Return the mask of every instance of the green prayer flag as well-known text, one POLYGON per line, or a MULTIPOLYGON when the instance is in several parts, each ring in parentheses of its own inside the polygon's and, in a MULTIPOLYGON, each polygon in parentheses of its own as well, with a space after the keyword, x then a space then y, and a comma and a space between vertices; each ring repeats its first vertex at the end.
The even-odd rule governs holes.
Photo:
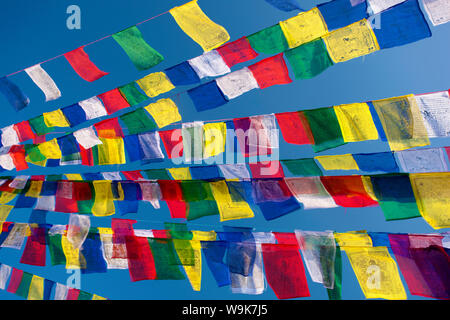
POLYGON ((62 235, 60 234, 56 234, 54 235, 47 235, 46 238, 46 243, 48 244, 51 260, 52 265, 64 265, 66 264, 66 260, 65 255, 63 251, 61 243, 62 235))
POLYGON ((310 158, 306 158, 308 159, 299 159, 285 160, 281 160, 282 164, 286 166, 286 167, 293 175, 298 176, 322 176, 323 174, 320 168, 317 164, 314 159, 310 158))
POLYGON ((172 180, 168 173, 166 169, 150 169, 146 170, 143 170, 147 176, 147 179, 154 180, 152 179, 163 180, 172 180))
POLYGON ((283 32, 279 24, 277 24, 270 27, 266 28, 247 37, 249 41, 251 46, 255 51, 268 54, 276 54, 287 50, 289 47, 283 32))
POLYGON ((35 162, 39 162, 45 160, 46 160, 46 158, 41 152, 38 147, 40 145, 34 144, 24 144, 25 152, 25 153, 29 158, 30 162, 34 163, 35 162))
POLYGON ((187 219, 188 221, 211 215, 219 215, 220 213, 217 204, 214 200, 205 200, 201 201, 189 202, 187 204, 187 219))
POLYGON ((418 209, 416 202, 410 202, 388 201, 378 200, 379 205, 383 212, 386 221, 405 219, 420 217, 421 215, 418 209))
POLYGON ((296 79, 309 79, 321 73, 334 64, 329 56, 326 46, 321 38, 286 51, 285 54, 293 70, 296 79))
POLYGON ((92 300, 93 294, 83 291, 80 290, 77 300, 92 300))
POLYGON ((63 175, 64 174, 54 174, 50 175, 47 175, 46 177, 46 181, 55 181, 64 180, 63 175))
POLYGON ((140 92, 136 84, 134 81, 118 88, 121 94, 127 101, 130 106, 133 106, 138 104, 148 99, 148 97, 144 94, 140 92))
POLYGON ((342 300, 342 264, 341 251, 339 246, 336 242, 335 262, 334 267, 334 284, 333 289, 327 289, 327 293, 329 298, 329 300, 342 300))
POLYGON ((27 272, 23 272, 23 275, 20 283, 18 288, 16 292, 16 295, 20 296, 26 299, 27 299, 29 290, 31 283, 33 275, 27 272))
POLYGON ((337 147, 345 144, 337 117, 335 113, 334 108, 327 107, 310 110, 302 111, 306 117, 308 121, 314 139, 314 143, 313 148, 314 152, 318 152, 337 147))
POLYGON ((181 280, 186 279, 184 275, 181 271, 177 264, 178 264, 175 249, 174 251, 172 240, 166 239, 159 239, 147 238, 154 258, 157 277, 156 280, 181 280))
POLYGON ((145 132, 150 131, 157 128, 155 121, 151 118, 147 111, 142 108, 138 108, 138 109, 120 116, 120 120, 123 121, 128 130, 129 134, 137 134, 145 132))
POLYGON ((192 240, 193 236, 192 232, 189 231, 186 224, 180 223, 165 223, 165 228, 169 233, 172 239, 174 247, 176 251, 179 262, 179 264, 192 266, 195 265, 195 260, 194 251, 191 245, 190 240, 192 240))
POLYGON ((191 202, 207 200, 214 200, 208 181, 196 180, 184 180, 179 182, 182 190, 183 198, 184 202, 191 202))
POLYGON ((43 135, 47 134, 54 131, 55 128, 53 127, 49 127, 45 124, 44 117, 45 116, 42 115, 38 116, 29 120, 28 121, 31 127, 36 134, 40 136, 43 135))
POLYGON ((122 48, 126 53, 138 70, 145 70, 150 68, 158 64, 164 60, 163 56, 158 52, 147 44, 143 38, 141 32, 135 25, 131 27, 112 35, 115 40, 122 48))

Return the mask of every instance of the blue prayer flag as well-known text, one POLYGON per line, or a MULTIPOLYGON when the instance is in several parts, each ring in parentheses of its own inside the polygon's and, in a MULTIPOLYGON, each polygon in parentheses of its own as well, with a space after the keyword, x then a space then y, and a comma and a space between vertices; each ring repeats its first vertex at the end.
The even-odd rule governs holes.
POLYGON ((201 85, 187 91, 194 104, 198 112, 202 111, 215 108, 223 105, 228 102, 215 81, 211 81, 201 85))
POLYGON ((5 97, 8 101, 16 110, 20 110, 24 108, 28 105, 30 101, 28 97, 23 93, 19 87, 12 82, 6 77, 0 77, 0 91, 5 97))
POLYGON ((198 83, 201 81, 197 74, 188 62, 184 60, 184 62, 164 70, 164 72, 169 79, 172 83, 172 84, 176 86, 181 85, 188 85, 198 83))

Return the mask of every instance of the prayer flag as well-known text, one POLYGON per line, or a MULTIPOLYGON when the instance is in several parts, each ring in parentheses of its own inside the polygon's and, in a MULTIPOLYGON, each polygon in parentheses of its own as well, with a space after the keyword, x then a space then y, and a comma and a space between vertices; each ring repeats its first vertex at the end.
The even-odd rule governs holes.
POLYGON ((201 46, 204 51, 209 51, 218 47, 229 40, 230 38, 225 28, 215 23, 208 18, 197 4, 197 0, 193 0, 180 6, 172 8, 170 12, 172 16, 183 31, 196 42, 201 46))
POLYGON ((167 126, 173 123, 181 121, 181 116, 179 113, 177 105, 173 101, 173 100, 168 98, 166 99, 161 99, 154 103, 149 104, 148 106, 144 107, 147 112, 152 116, 159 128, 167 126))
POLYGON ((12 82, 6 77, 0 77, 0 91, 8 101, 15 109, 16 111, 20 110, 24 108, 28 105, 30 101, 28 97, 23 93, 19 87, 12 82))
POLYGON ((319 156, 314 157, 322 166, 325 170, 359 170, 359 168, 352 155, 350 154, 345 154, 341 155, 337 155, 319 156))
POLYGON ((275 85, 287 84, 292 82, 289 76, 289 72, 282 53, 281 53, 271 57, 267 58, 260 61, 254 64, 249 66, 248 68, 252 73, 260 89, 263 89, 275 85))
POLYGON ((91 126, 73 132, 73 135, 82 148, 87 149, 89 149, 96 145, 101 144, 102 142, 98 137, 94 130, 92 126, 91 126))
POLYGON ((398 4, 403 2, 406 0, 367 0, 368 10, 368 11, 371 15, 376 14, 397 5, 398 4))
POLYGON ((61 95, 60 91, 53 80, 43 68, 38 64, 31 67, 25 69, 25 71, 35 84, 41 89, 44 94, 47 101, 58 99, 61 95))
POLYGON ((329 31, 344 27, 360 20, 368 17, 367 10, 367 4, 365 0, 361 1, 357 1, 355 5, 352 0, 333 0, 328 2, 319 4, 317 7, 321 14, 324 20, 329 31))
POLYGON ((422 2, 427 13, 429 18, 434 26, 446 23, 450 20, 450 5, 448 1, 442 0, 423 0, 422 2))
POLYGON ((285 182, 291 192, 297 200, 297 201, 303 205, 304 209, 308 209, 329 208, 337 207, 336 203, 324 187, 319 177, 306 177, 302 178, 285 178, 285 182))
POLYGON ((44 278, 34 275, 33 274, 28 293, 27 300, 44 300, 44 278))
POLYGON ((87 117, 85 112, 81 106, 77 103, 63 108, 61 110, 63 114, 70 126, 71 127, 77 126, 78 125, 87 121, 87 117))
MULTIPOLYGON (((88 99, 78 102, 78 103, 84 111, 86 114, 86 119, 89 120, 104 116, 108 114, 105 108, 105 107, 101 101, 97 96, 95 96, 88 99)), ((105 96, 102 97, 105 98, 105 96)))
POLYGON ((198 83, 200 82, 200 79, 196 72, 187 60, 181 63, 171 67, 164 70, 164 72, 174 86, 187 85, 198 83))
POLYGON ((154 72, 136 81, 143 91, 150 97, 155 97, 159 95, 168 92, 176 87, 171 83, 169 79, 164 72, 154 72))
POLYGON ((94 152, 96 151, 98 155, 97 163, 95 163, 99 165, 116 164, 125 164, 126 162, 125 155, 124 142, 122 138, 118 137, 119 138, 100 138, 101 144, 96 145, 93 150, 94 152))
POLYGON ((283 178, 284 174, 283 169, 279 161, 265 161, 253 163, 249 163, 250 171, 251 169, 252 176, 254 179, 263 178, 283 178))
POLYGON ((91 61, 88 55, 84 50, 84 47, 81 47, 64 54, 64 56, 77 74, 82 78, 87 81, 92 82, 108 74, 108 73, 101 70, 91 61))
POLYGON ((446 137, 450 135, 450 113, 447 111, 450 110, 450 99, 448 91, 441 91, 439 92, 419 95, 415 95, 415 99, 424 122, 429 137, 446 137))
POLYGON ((251 71, 246 67, 226 75, 215 80, 218 86, 222 92, 228 100, 233 99, 253 89, 259 88, 257 83, 251 71))
POLYGON ((344 207, 359 207, 374 206, 378 204, 377 202, 372 199, 366 190, 363 183, 361 176, 321 176, 320 179, 324 186, 333 198, 337 205, 344 207))
POLYGON ((322 171, 321 170, 314 160, 315 159, 308 158, 306 159, 299 159, 285 160, 281 160, 281 163, 290 171, 292 175, 297 176, 319 176, 323 175, 322 171))
POLYGON ((280 53, 289 49, 288 43, 280 26, 280 24, 277 24, 259 31, 247 37, 249 41, 251 46, 255 51, 271 55, 280 53))
POLYGON ((245 36, 239 39, 229 43, 223 45, 216 49, 216 50, 220 55, 223 59, 228 67, 230 68, 237 64, 251 60, 257 57, 259 55, 253 49, 250 44, 248 39, 245 36))
POLYGON ((216 81, 211 81, 186 91, 194 104, 196 110, 200 112, 206 110, 216 108, 228 102, 224 95, 218 86, 216 81))
MULTIPOLYGON (((225 181, 217 181, 209 183, 213 196, 217 203, 219 209, 220 215, 220 221, 226 221, 236 219, 250 218, 254 216, 253 212, 247 202, 243 198, 231 197, 228 186, 225 181)), ((235 193, 232 194, 236 195, 235 193)))
POLYGON ((137 84, 135 81, 134 81, 122 86, 118 88, 123 97, 125 98, 129 105, 134 106, 148 99, 148 97, 144 94, 139 91, 137 84))
POLYGON ((225 152, 226 132, 226 125, 223 121, 218 123, 208 123, 203 126, 203 143, 204 141, 203 150, 203 158, 207 158, 215 156, 225 152))
POLYGON ((369 107, 366 103, 354 103, 352 104, 347 104, 336 106, 334 108, 341 130, 345 142, 353 142, 371 140, 378 140, 378 132, 372 119, 369 107))
POLYGON ((211 50, 213 51, 206 52, 199 56, 188 60, 189 65, 191 66, 199 78, 202 79, 206 77, 214 77, 226 74, 232 71, 226 63, 222 56, 219 54, 217 50, 211 50))
MULTIPOLYGON (((155 122, 143 108, 139 108, 135 110, 124 114, 119 116, 120 120, 124 123, 127 129, 129 134, 136 134, 156 129, 157 127, 155 122)), ((98 128, 96 128, 98 133, 98 128)))
POLYGON ((99 95, 97 96, 102 100, 105 110, 106 108, 107 113, 110 114, 114 113, 124 108, 126 108, 130 106, 123 96, 121 94, 118 88, 116 88, 99 95))
POLYGON ((61 109, 58 109, 51 112, 44 112, 43 115, 44 121, 47 127, 70 127, 70 125, 68 122, 61 109))
POLYGON ((358 166, 361 171, 371 172, 380 171, 391 173, 399 172, 399 168, 392 152, 382 152, 378 153, 371 153, 357 154, 353 154, 353 158, 354 158, 358 166))
POLYGON ((447 172, 448 170, 447 163, 445 157, 443 148, 430 148, 426 149, 412 150, 407 150, 395 152, 402 171, 408 173, 433 172, 447 172))
POLYGON ((160 131, 159 132, 160 136, 164 145, 165 149, 169 159, 176 158, 183 156, 183 143, 182 130, 180 129, 172 129, 174 130, 160 131))
POLYGON ((287 143, 303 145, 304 144, 313 144, 311 131, 307 122, 303 121, 298 112, 287 112, 285 113, 276 113, 275 116, 284 139, 287 143))

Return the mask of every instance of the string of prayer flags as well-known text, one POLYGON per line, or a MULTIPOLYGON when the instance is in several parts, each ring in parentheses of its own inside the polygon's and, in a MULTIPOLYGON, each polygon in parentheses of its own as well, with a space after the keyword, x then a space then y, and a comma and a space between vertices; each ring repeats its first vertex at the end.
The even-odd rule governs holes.
POLYGON ((446 23, 450 20, 450 6, 448 2, 444 0, 422 0, 425 10, 429 18, 434 26, 446 23))
POLYGON ((68 52, 64 54, 64 56, 77 74, 86 81, 91 82, 95 81, 99 79, 108 74, 108 73, 101 70, 91 61, 88 55, 85 51, 84 46, 68 52))
POLYGON ((135 25, 124 30, 114 34, 112 36, 116 42, 120 45, 127 55, 138 70, 145 70, 157 65, 164 60, 162 55, 154 49, 144 40, 140 31, 135 25))
POLYGON ((414 42, 431 36, 431 31, 421 10, 417 0, 408 0, 396 6, 380 13, 378 18, 382 21, 380 24, 379 28, 373 28, 373 31, 380 49, 390 48, 414 42))
POLYGON ((317 9, 320 11, 322 17, 326 24, 328 30, 330 31, 347 26, 353 23, 361 20, 367 17, 367 3, 365 0, 361 1, 345 0, 334 0, 317 5, 317 9))
POLYGON ((210 20, 204 13, 198 5, 197 0, 193 0, 180 6, 171 9, 170 13, 176 22, 183 31, 196 42, 200 45, 205 52, 216 48, 228 41, 230 37, 226 29, 210 20))
POLYGON ((58 99, 61 95, 60 91, 53 80, 43 68, 38 64, 28 68, 25 71, 35 84, 41 89, 44 94, 47 101, 58 99))
POLYGON ((0 77, 0 91, 8 101, 12 107, 13 106, 16 111, 22 110, 24 108, 28 105, 30 101, 28 97, 22 92, 20 88, 6 77, 0 77))
POLYGON ((265 0, 265 1, 273 6, 278 9, 284 11, 288 12, 294 10, 302 10, 298 4, 297 0, 265 0))

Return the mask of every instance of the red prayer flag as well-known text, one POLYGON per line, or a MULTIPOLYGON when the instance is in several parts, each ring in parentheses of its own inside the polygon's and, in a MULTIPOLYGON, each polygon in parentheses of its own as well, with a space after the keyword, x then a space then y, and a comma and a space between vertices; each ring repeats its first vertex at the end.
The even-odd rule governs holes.
POLYGON ((90 186, 88 182, 86 182, 74 181, 72 187, 73 185, 73 192, 72 196, 73 200, 82 201, 87 200, 91 200, 92 198, 92 191, 90 186))
POLYGON ((19 141, 22 142, 32 139, 34 139, 36 136, 31 127, 28 121, 29 120, 27 120, 14 124, 14 126, 13 127, 17 134, 19 138, 19 141))
POLYGON ((287 84, 292 82, 292 80, 289 76, 289 72, 282 53, 281 53, 271 57, 267 58, 260 61, 248 67, 252 73, 254 77, 257 82, 260 89, 263 89, 274 85, 287 84))
POLYGON ((98 137, 101 138, 113 138, 122 137, 123 139, 124 135, 122 129, 118 121, 118 117, 114 117, 116 118, 107 119, 94 124, 94 126, 97 132, 98 137))
POLYGON ((69 213, 75 213, 79 212, 78 207, 77 200, 72 199, 68 199, 56 196, 55 199, 55 210, 56 212, 69 213))
POLYGON ((279 232, 272 232, 274 235, 278 243, 278 244, 293 245, 297 246, 298 248, 298 242, 295 233, 279 232))
POLYGON ((92 82, 108 74, 108 73, 101 70, 91 61, 88 55, 84 50, 84 47, 81 47, 66 53, 64 55, 67 60, 78 75, 82 78, 87 81, 92 82))
POLYGON ((378 205, 378 202, 373 200, 369 195, 365 189, 364 185, 362 181, 361 176, 321 176, 320 179, 326 189, 330 194, 333 198, 336 204, 343 207, 362 207, 373 206, 378 205))
POLYGON ((117 111, 130 106, 126 100, 121 94, 118 88, 109 91, 101 94, 97 96, 102 100, 102 101, 105 108, 108 114, 111 114, 117 111))
POLYGON ((15 145, 10 147, 9 152, 9 153, 12 158, 15 167, 17 171, 28 169, 28 165, 25 158, 26 157, 25 153, 25 149, 24 145, 15 145))
POLYGON ((127 180, 131 180, 135 181, 136 180, 140 180, 144 179, 144 178, 141 173, 140 170, 136 170, 134 171, 122 171, 122 173, 125 177, 127 180))
POLYGON ((31 228, 31 234, 28 238, 21 258, 20 263, 31 265, 40 266, 46 266, 46 228, 37 228, 31 228))
POLYGON ((9 282, 8 289, 7 287, 7 292, 13 293, 17 293, 16 292, 20 285, 23 275, 23 271, 15 268, 13 267, 9 282))
POLYGON ((262 244, 262 250, 264 266, 267 282, 279 299, 285 299, 302 297, 306 297, 310 296, 308 285, 304 268, 300 253, 297 245, 277 244, 262 244))
POLYGON ((275 161, 266 161, 253 163, 249 163, 249 165, 252 175, 253 178, 283 178, 284 176, 284 172, 282 167, 279 161, 275 161))
POLYGON ((174 218, 186 219, 187 217, 186 213, 187 209, 187 207, 186 202, 182 201, 172 201, 168 200, 170 201, 166 201, 168 207, 172 218, 176 219, 174 218))
POLYGON ((87 149, 84 148, 80 145, 79 144, 81 158, 82 162, 82 165, 89 166, 93 166, 94 164, 92 149, 93 148, 87 149))
POLYGON ((301 145, 310 144, 314 143, 309 139, 312 135, 310 131, 309 124, 306 128, 298 112, 287 112, 285 113, 281 113, 275 114, 277 121, 284 139, 288 143, 301 145))
POLYGON ((178 181, 174 180, 158 180, 158 183, 161 191, 162 199, 160 200, 171 201, 183 201, 182 190, 180 185, 178 181))
POLYGON ((67 293, 66 300, 77 300, 80 293, 80 290, 75 288, 69 288, 67 293))
POLYGON ((153 229, 152 231, 153 235, 154 238, 163 239, 165 239, 169 238, 168 232, 165 230, 157 230, 153 229))
POLYGON ((174 130, 159 131, 159 134, 164 145, 167 154, 169 159, 181 157, 183 156, 183 148, 182 133, 181 129, 172 129, 174 130))
POLYGON ((221 56, 229 68, 235 65, 255 58, 258 56, 258 52, 254 51, 246 37, 243 37, 239 39, 229 43, 223 45, 216 49, 216 50, 221 56))

